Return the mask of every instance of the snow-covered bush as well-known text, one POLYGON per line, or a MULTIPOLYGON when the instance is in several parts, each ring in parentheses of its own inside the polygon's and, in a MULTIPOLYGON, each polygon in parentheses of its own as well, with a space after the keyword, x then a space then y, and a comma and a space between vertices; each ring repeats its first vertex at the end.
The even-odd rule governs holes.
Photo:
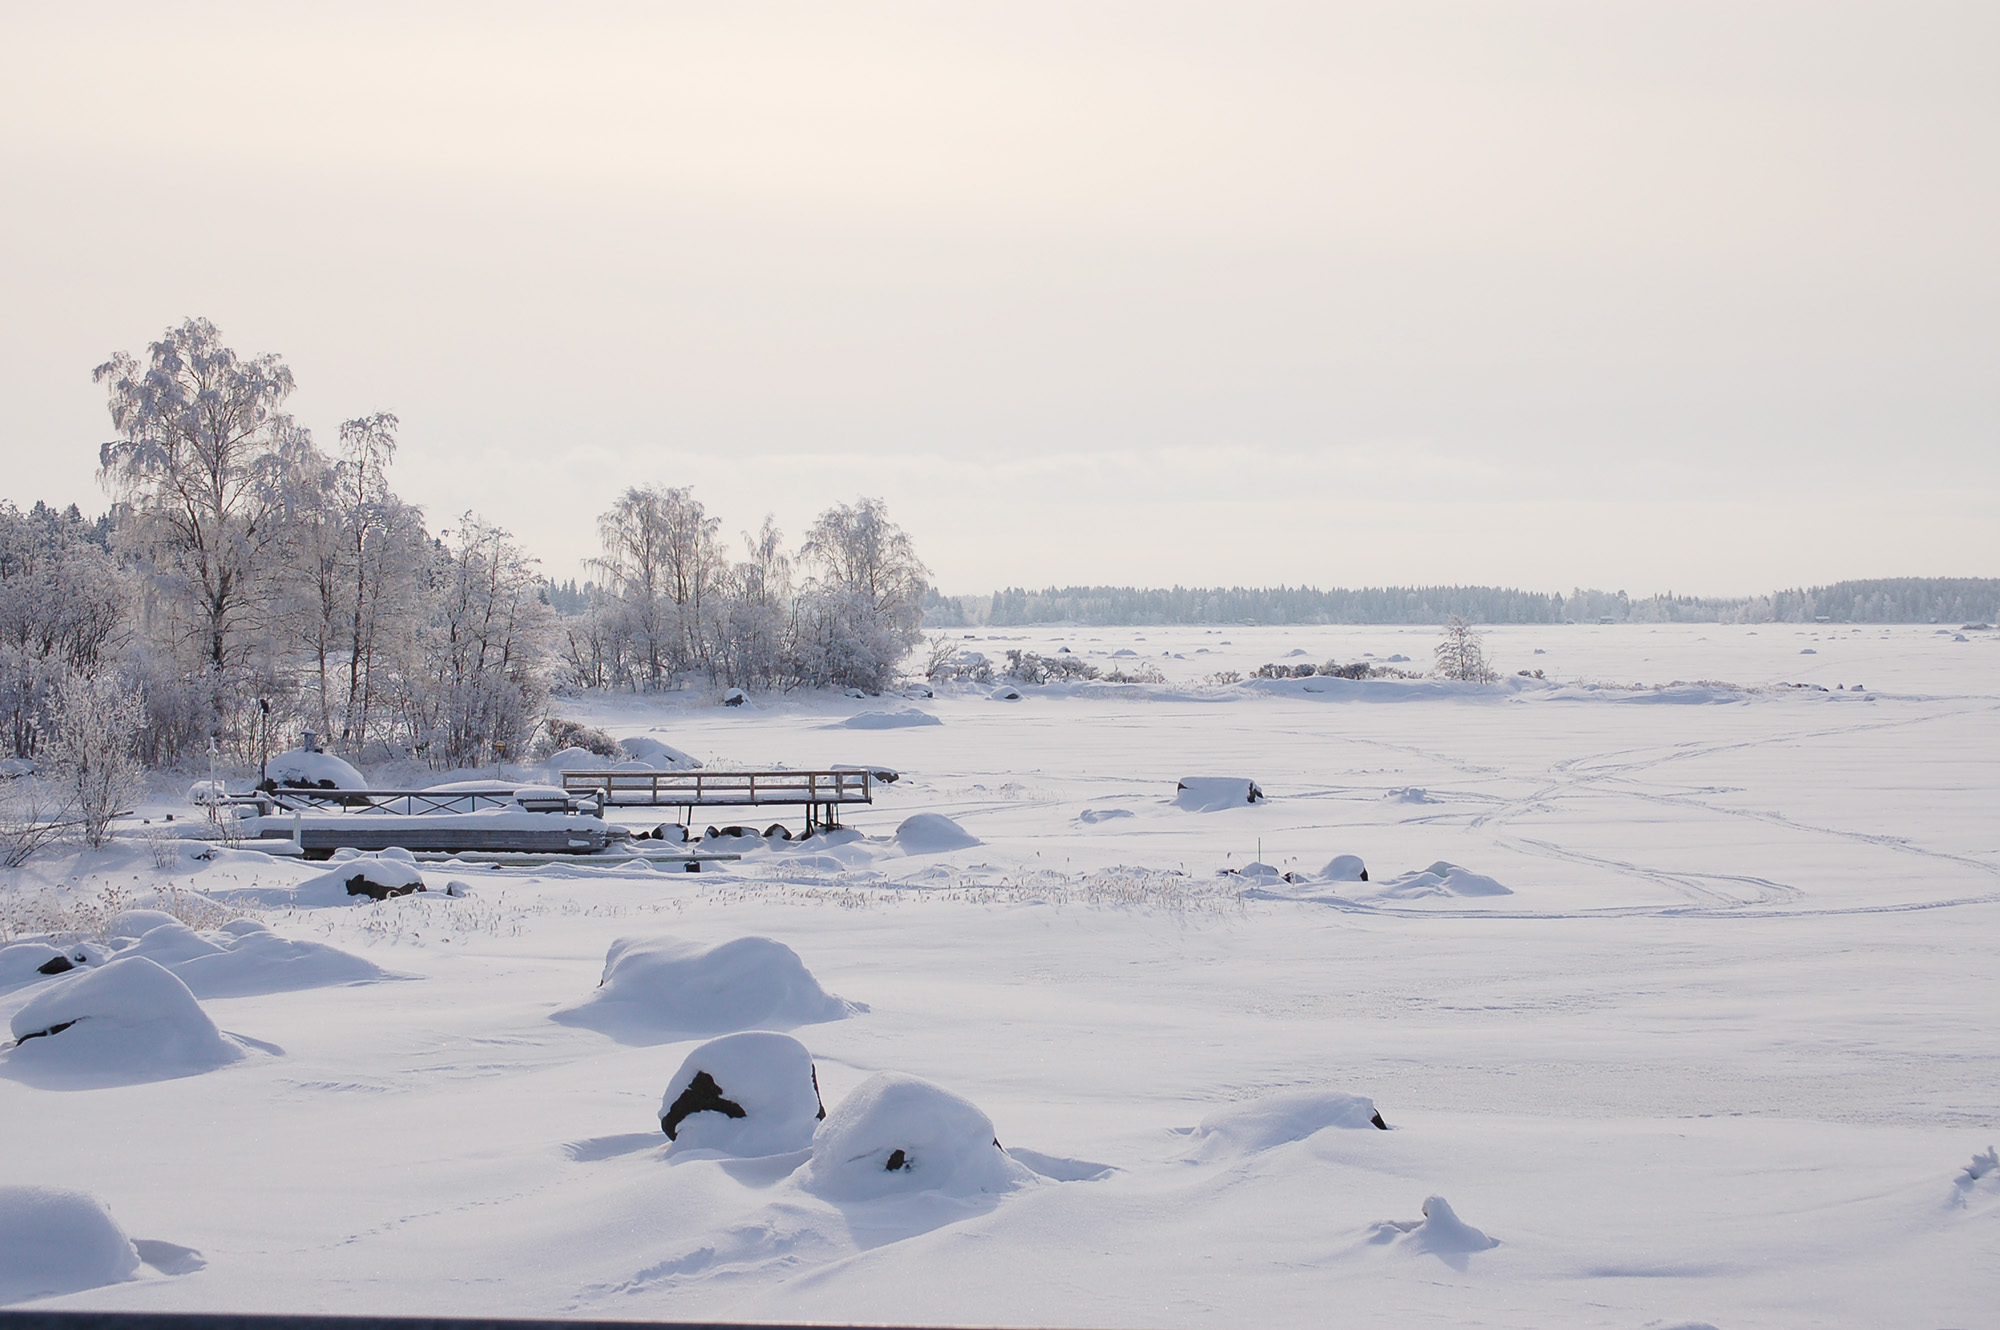
POLYGON ((1446 623, 1446 637, 1435 649, 1435 673, 1442 678, 1459 682, 1492 683, 1499 677, 1485 659, 1483 647, 1483 636, 1462 618, 1453 614, 1446 623))
POLYGON ((566 750, 581 749, 596 756, 615 757, 623 755, 618 741, 602 730, 565 717, 551 715, 545 719, 535 749, 536 756, 544 760, 566 750))
POLYGON ((1007 660, 1005 677, 1029 685, 1078 680, 1091 680, 1099 677, 1100 671, 1077 656, 1072 655, 1042 656, 1032 651, 1010 649, 1005 652, 1007 660))
POLYGON ((142 791, 143 770, 132 749, 143 715, 140 700, 111 675, 90 676, 72 672, 59 681, 55 697, 55 733, 46 750, 56 784, 86 844, 96 848, 108 842, 112 820, 127 810, 142 791))

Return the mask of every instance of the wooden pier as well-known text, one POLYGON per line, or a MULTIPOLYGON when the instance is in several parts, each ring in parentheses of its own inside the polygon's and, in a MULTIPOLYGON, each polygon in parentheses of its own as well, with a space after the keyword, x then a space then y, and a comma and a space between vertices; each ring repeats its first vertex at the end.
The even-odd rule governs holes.
POLYGON ((595 797, 604 808, 652 806, 680 809, 685 823, 690 823, 695 809, 779 805, 805 808, 807 834, 821 827, 836 827, 841 806, 872 804, 872 774, 865 770, 712 772, 704 770, 669 772, 647 771, 578 771, 562 772, 562 789, 573 797, 595 797))

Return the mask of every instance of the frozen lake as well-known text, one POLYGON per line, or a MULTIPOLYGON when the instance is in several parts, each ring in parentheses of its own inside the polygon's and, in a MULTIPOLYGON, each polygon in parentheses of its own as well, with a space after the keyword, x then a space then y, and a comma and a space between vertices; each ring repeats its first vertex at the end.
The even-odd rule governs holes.
MULTIPOLYGON (((1489 689, 1310 679, 1218 687, 1207 680, 1270 662, 1430 660, 1434 628, 959 629, 967 650, 1069 650, 1101 668, 1156 665, 1164 685, 1025 689, 1017 702, 968 685, 926 699, 588 700, 566 710, 619 735, 651 734, 714 765, 885 764, 903 775, 850 821, 866 838, 836 847, 759 849, 715 873, 425 868, 471 891, 335 907, 234 904, 285 939, 333 945, 396 978, 201 999, 243 1056, 202 1074, 142 1080, 107 1063, 80 1089, 55 1085, 14 1049, 0 1056, 0 1179, 90 1192, 133 1237, 200 1251, 51 1305, 327 1312, 896 1320, 1106 1326, 1370 1323, 1516 1326, 1983 1325, 2000 1297, 2000 1173, 1973 1161, 1999 1141, 2000 633, 1923 627, 1647 625, 1492 628, 1485 645, 1506 681, 1489 689), (829 1111, 877 1072, 918 1075, 976 1104, 1027 1176, 1005 1184, 853 1199, 813 1187, 803 1153, 744 1160, 670 1146, 657 1127, 662 1091, 702 1037, 551 1020, 594 992, 615 938, 777 939, 855 1013, 799 1026, 829 1111), (1174 803, 1186 776, 1253 779, 1267 799, 1204 813, 1174 803), (921 813, 947 815, 980 843, 937 853, 898 843, 896 827, 921 813), (1392 1130, 1326 1124, 1335 1095, 1368 1098, 1392 1130), (942 723, 854 729, 855 714, 908 709, 942 723), (1421 1221, 1427 1197, 1444 1197, 1463 1226, 1421 1221), (1366 861, 1366 883, 1323 871, 1339 854, 1366 861)), ((214 896, 308 880, 323 871, 240 852, 162 867, 138 840, 102 854, 53 856, 9 877, 14 903, 176 887, 214 896)), ((3 1019, 72 977, 0 987, 3 1019)))

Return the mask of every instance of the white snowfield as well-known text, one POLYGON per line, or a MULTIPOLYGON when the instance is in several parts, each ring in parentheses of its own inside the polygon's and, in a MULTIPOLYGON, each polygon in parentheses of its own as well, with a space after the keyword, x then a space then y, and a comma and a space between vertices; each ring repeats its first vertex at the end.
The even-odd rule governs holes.
POLYGON ((89 1022, 0 1054, 0 1182, 35 1192, 0 1192, 0 1231, 74 1232, 23 1283, 0 1252, 0 1296, 60 1307, 1122 1326, 1986 1326, 2000 1306, 2000 814, 2000 634, 1947 626, 1493 628, 1494 687, 1311 678, 1215 686, 1204 675, 1286 661, 1429 659, 1435 629, 962 629, 992 659, 1010 648, 1157 664, 1167 684, 1028 686, 999 706, 989 685, 937 685, 931 698, 588 699, 569 713, 616 736, 654 734, 712 767, 816 769, 861 757, 899 771, 841 836, 746 842, 742 860, 697 874, 575 863, 528 870, 426 864, 432 891, 374 902, 288 891, 335 868, 219 849, 205 860, 159 855, 137 835, 102 853, 58 852, 8 876, 6 920, 34 920, 35 902, 196 892, 253 916, 236 924, 140 915, 67 935, 17 921, 0 960, 0 1016, 11 1028, 130 1011, 121 972, 175 984, 173 1030, 211 1035, 236 1056, 159 1076, 15 1074, 89 1022), (195 975, 256 936, 331 948, 373 971, 311 986, 195 975), (1175 802, 1185 776, 1253 781, 1266 797, 1197 813, 1175 802), (703 1069, 746 1115, 692 1111, 669 1141, 661 1120, 703 1069), (941 721, 856 732, 846 717, 905 710, 941 721), (158 1240, 123 1248, 81 1205, 158 1240), (805 1132, 801 1059, 828 1114, 805 1132))

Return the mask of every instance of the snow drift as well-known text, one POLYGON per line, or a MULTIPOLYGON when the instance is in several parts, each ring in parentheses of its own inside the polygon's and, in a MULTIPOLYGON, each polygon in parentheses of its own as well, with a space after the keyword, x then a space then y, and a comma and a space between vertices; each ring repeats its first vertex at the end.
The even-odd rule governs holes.
POLYGON ((835 727, 852 729, 875 730, 936 725, 944 723, 936 716, 913 708, 894 711, 869 711, 861 712, 835 723, 835 727))
POLYGON ((77 1292, 131 1279, 140 1270, 141 1258, 127 1234, 96 1199, 83 1192, 28 1186, 0 1185, 0 1304, 77 1292))
POLYGON ((1195 1151, 1206 1158, 1242 1156, 1262 1152, 1290 1142, 1303 1140, 1325 1129, 1388 1129, 1370 1098, 1324 1089, 1310 1088, 1274 1093, 1221 1109, 1204 1118, 1194 1132, 1195 1151))
POLYGON ((1487 897, 1512 895, 1511 889, 1492 878, 1444 861, 1437 861, 1425 869, 1407 873, 1378 885, 1373 891, 1359 894, 1379 899, 1414 899, 1428 897, 1487 897))
POLYGON ((599 988, 586 999, 551 1014, 559 1022, 595 1029, 627 1043, 648 1043, 762 1028, 781 1028, 840 1019, 863 1008, 826 992, 792 949, 772 939, 753 935, 711 946, 670 937, 620 938, 610 946, 599 988))
POLYGON ((764 1030, 728 1035, 702 1045, 689 1055, 664 1091, 659 1114, 661 1128, 678 1149, 703 1149, 740 1157, 764 1156, 807 1150, 825 1113, 811 1056, 803 1044, 789 1036, 764 1030))
POLYGON ((1460 1219, 1445 1199, 1434 1195, 1423 1201, 1421 1221, 1385 1221, 1374 1226, 1369 1240, 1375 1244, 1394 1245, 1439 1256, 1460 1269, 1465 1268, 1463 1258, 1468 1254, 1489 1250, 1499 1245, 1498 1241, 1460 1219))
POLYGON ((7 1075, 45 1085, 123 1084, 196 1075, 242 1059, 243 1051, 219 1031, 182 980, 152 960, 133 955, 60 979, 37 993, 15 1013, 9 1025, 16 1042, 0 1064, 7 1075))
POLYGON ((952 819, 942 814, 924 813, 914 815, 900 823, 895 834, 898 844, 909 854, 941 853, 980 845, 981 841, 967 832, 952 819))
POLYGON ((819 1128, 800 1184, 808 1191, 830 1200, 867 1200, 898 1194, 933 1192, 964 1196, 1005 1191, 1034 1180, 1037 1175, 1004 1153, 990 1119, 969 1101, 918 1077, 887 1072, 870 1078, 846 1097, 819 1128))
POLYGON ((1252 779, 1226 777, 1184 777, 1178 782, 1173 804, 1186 811, 1210 812, 1247 805, 1265 799, 1265 794, 1252 779))

